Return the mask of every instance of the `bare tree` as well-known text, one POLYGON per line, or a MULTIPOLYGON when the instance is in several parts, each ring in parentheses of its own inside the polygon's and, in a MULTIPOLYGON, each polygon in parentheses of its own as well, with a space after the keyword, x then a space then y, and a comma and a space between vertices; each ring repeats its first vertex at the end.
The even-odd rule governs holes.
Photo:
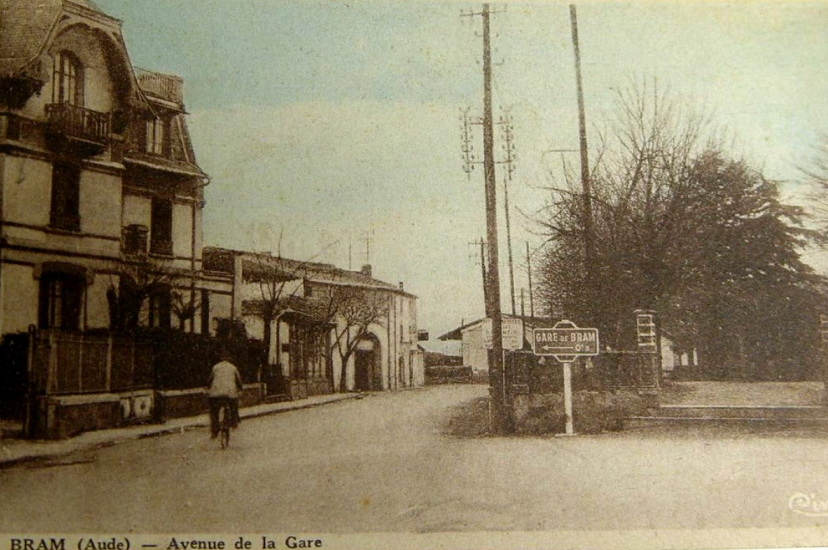
POLYGON ((330 349, 338 354, 341 364, 340 391, 347 391, 347 365, 359 342, 369 334, 371 325, 383 326, 388 310, 388 299, 377 290, 335 283, 328 284, 322 283, 325 292, 314 293, 314 303, 320 316, 333 325, 333 336, 330 349))
POLYGON ((295 296, 302 287, 299 283, 305 272, 305 263, 260 255, 255 257, 255 262, 243 270, 245 282, 257 284, 259 292, 259 298, 256 302, 253 311, 262 321, 263 327, 264 361, 268 363, 272 337, 271 332, 272 324, 288 307, 287 303, 289 298, 295 296))
POLYGON ((167 288, 176 277, 186 274, 188 272, 173 269, 167 261, 150 260, 147 256, 140 256, 117 263, 111 271, 119 279, 117 289, 115 285, 114 277, 110 276, 110 283, 106 294, 109 306, 110 326, 114 330, 133 329, 138 326, 140 312, 144 302, 153 292, 160 288, 167 288))
POLYGON ((178 291, 171 291, 171 308, 172 312, 176 317, 178 321, 178 327, 181 331, 185 331, 185 325, 186 321, 194 319, 197 311, 200 306, 200 299, 192 288, 189 293, 178 291))
POLYGON ((810 188, 809 196, 811 213, 817 222, 821 236, 821 246, 828 247, 828 133, 821 137, 820 142, 812 159, 808 166, 800 169, 806 183, 810 188))
POLYGON ((617 92, 616 118, 607 135, 602 135, 599 160, 593 170, 592 195, 596 240, 594 261, 587 266, 583 260, 582 197, 571 175, 552 189, 552 198, 541 213, 540 228, 547 241, 539 270, 541 289, 550 309, 577 318, 587 312, 602 331, 602 340, 616 348, 629 344, 633 326, 629 321, 632 310, 643 307, 658 310, 679 346, 699 346, 706 360, 726 368, 728 361, 762 369, 778 359, 785 342, 800 339, 807 315, 805 304, 815 303, 811 270, 800 260, 799 249, 816 235, 801 226, 802 209, 781 203, 777 184, 743 162, 730 157, 704 117, 694 114, 654 87, 636 86, 617 92), (734 351, 721 347, 727 335, 739 344, 734 351), (592 289, 584 283, 590 279, 596 282, 592 289))
POLYGON ((567 169, 563 181, 550 186, 551 197, 538 218, 541 233, 546 239, 544 258, 539 267, 541 278, 540 291, 550 310, 600 325, 614 345, 623 317, 637 307, 655 307, 660 298, 670 292, 681 277, 680 264, 675 256, 679 243, 688 239, 687 224, 696 214, 693 210, 694 189, 688 178, 695 154, 703 148, 702 136, 708 129, 705 118, 684 108, 656 85, 641 82, 616 91, 616 116, 598 137, 598 150, 592 170, 591 197, 595 238, 593 262, 587 266, 583 255, 584 199, 576 175, 567 169))

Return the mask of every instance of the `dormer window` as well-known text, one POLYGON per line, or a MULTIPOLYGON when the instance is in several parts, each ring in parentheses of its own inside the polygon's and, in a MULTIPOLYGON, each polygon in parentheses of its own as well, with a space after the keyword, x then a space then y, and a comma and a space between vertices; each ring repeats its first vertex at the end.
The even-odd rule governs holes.
POLYGON ((54 70, 53 93, 53 103, 64 103, 80 107, 84 106, 84 86, 83 67, 77 57, 69 51, 62 51, 56 55, 54 70))
POLYGON ((160 118, 155 118, 147 121, 146 132, 146 152, 151 154, 160 155, 165 155, 165 139, 167 134, 165 121, 160 118))

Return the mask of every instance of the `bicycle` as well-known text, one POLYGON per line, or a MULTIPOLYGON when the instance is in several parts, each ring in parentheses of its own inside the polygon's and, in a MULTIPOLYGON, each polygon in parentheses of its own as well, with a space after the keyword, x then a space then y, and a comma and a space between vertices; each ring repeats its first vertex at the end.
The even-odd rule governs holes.
POLYGON ((231 416, 231 411, 229 403, 225 401, 220 406, 218 413, 218 426, 219 440, 221 449, 226 449, 229 445, 231 423, 230 414, 231 416))

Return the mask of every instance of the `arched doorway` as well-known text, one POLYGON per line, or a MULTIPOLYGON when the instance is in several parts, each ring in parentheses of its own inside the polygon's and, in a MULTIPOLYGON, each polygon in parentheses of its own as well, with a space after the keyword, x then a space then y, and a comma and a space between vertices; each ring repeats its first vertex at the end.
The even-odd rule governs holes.
POLYGON ((377 390, 381 389, 381 383, 378 383, 381 377, 379 364, 380 350, 380 345, 378 339, 374 336, 369 334, 362 337, 357 344, 354 354, 355 376, 354 389, 358 391, 364 391, 377 390))

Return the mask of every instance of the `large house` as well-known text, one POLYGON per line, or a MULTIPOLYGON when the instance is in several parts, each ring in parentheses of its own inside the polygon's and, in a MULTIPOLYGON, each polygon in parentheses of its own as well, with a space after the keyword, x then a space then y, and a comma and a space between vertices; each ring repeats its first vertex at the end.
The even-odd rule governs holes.
POLYGON ((180 77, 133 68, 123 40, 120 21, 103 13, 89 0, 0 0, 0 253, 0 334, 25 331, 32 325, 41 329, 83 331, 120 325, 176 326, 193 333, 215 330, 215 318, 229 315, 231 282, 225 275, 203 273, 201 259, 203 190, 209 179, 197 165, 186 124, 180 77))
POLYGON ((160 411, 159 402, 167 399, 155 387, 159 380, 149 340, 135 337, 141 327, 175 328, 187 333, 215 334, 219 318, 229 317, 232 304, 232 278, 223 273, 205 273, 201 266, 203 191, 209 180, 196 161, 187 128, 181 78, 133 67, 121 33, 121 22, 103 13, 89 0, 0 0, 0 338, 0 415, 19 418, 25 410, 25 433, 51 437, 143 420, 160 411))
POLYGON ((204 263, 208 272, 229 274, 234 279, 231 317, 243 323, 249 335, 266 343, 267 360, 262 379, 270 396, 284 394, 293 398, 316 394, 350 390, 390 390, 420 386, 424 383, 423 355, 417 344, 416 297, 403 289, 403 284, 393 285, 373 278, 370 265, 356 271, 338 268, 330 264, 292 260, 267 254, 210 247, 204 247, 204 263))

